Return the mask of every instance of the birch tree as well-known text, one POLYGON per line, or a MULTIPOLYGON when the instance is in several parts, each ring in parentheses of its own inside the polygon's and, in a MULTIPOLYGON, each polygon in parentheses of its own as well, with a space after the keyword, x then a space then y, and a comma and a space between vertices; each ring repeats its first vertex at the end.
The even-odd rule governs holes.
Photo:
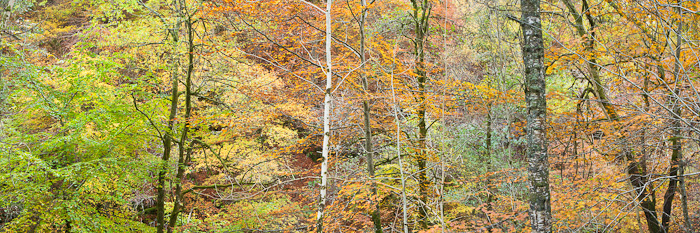
POLYGON ((547 149, 546 128, 546 100, 545 69, 543 64, 544 50, 541 27, 540 0, 521 0, 522 17, 520 22, 523 33, 522 52, 525 74, 525 96, 527 108, 527 124, 526 128, 527 134, 528 177, 530 217, 532 232, 551 232, 551 209, 549 185, 549 167, 547 149))
POLYGON ((322 153, 323 161, 321 167, 321 182, 320 193, 317 216, 317 232, 322 233, 323 231, 323 222, 324 212, 327 196, 327 184, 328 162, 329 149, 330 131, 330 117, 332 82, 332 78, 333 74, 332 71, 331 42, 332 38, 331 9, 332 0, 327 0, 325 13, 326 23, 325 51, 326 53, 326 86, 324 90, 324 96, 323 131, 323 136, 322 153))

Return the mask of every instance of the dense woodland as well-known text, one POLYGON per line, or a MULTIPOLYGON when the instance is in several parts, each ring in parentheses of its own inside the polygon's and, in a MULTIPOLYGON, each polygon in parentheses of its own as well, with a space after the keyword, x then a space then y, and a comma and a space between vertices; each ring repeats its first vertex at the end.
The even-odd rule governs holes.
POLYGON ((700 228, 700 1, 689 0, 138 0, 0 0, 0 232, 652 232, 697 232, 700 228))

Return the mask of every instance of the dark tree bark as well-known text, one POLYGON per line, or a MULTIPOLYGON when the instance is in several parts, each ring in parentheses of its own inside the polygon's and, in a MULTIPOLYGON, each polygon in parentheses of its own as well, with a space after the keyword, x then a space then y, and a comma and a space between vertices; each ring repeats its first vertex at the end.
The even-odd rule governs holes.
POLYGON ((540 6, 540 0, 521 0, 522 17, 521 24, 523 35, 522 53, 525 70, 525 95, 527 106, 528 116, 527 127, 528 183, 530 194, 529 200, 530 206, 530 216, 532 232, 551 232, 551 209, 549 183, 548 179, 549 173, 549 167, 547 151, 546 127, 545 71, 543 63, 544 53, 543 41, 541 29, 540 6))

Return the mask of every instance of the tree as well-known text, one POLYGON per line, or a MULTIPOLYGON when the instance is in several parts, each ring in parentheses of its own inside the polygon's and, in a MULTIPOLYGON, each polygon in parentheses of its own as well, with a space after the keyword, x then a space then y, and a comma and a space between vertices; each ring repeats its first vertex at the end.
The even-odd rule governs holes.
POLYGON ((372 142, 372 134, 370 114, 371 112, 369 101, 370 93, 367 75, 363 73, 365 66, 368 61, 365 53, 366 49, 365 31, 365 27, 368 8, 367 0, 361 0, 361 4, 360 17, 358 21, 360 36, 360 46, 359 50, 360 54, 361 78, 364 98, 362 100, 364 124, 365 150, 367 161, 367 168, 370 181, 371 182, 370 189, 371 194, 370 201, 374 206, 371 215, 375 229, 375 233, 382 233, 382 228, 379 203, 374 203, 373 199, 379 201, 377 189, 375 173, 374 152, 372 142))
MULTIPOLYGON (((96 48, 103 49, 98 43, 94 43, 98 33, 86 32, 81 33, 81 43, 62 45, 61 53, 53 53, 57 50, 32 46, 47 38, 55 37, 54 25, 45 27, 51 32, 12 31, 22 29, 28 21, 12 17, 13 29, 3 28, 2 43, 3 49, 0 62, 3 85, 3 112, 2 116, 0 162, 2 169, 0 180, 0 205, 3 215, 0 225, 3 231, 28 232, 64 231, 69 232, 92 232, 107 229, 124 232, 148 231, 147 226, 128 216, 133 185, 148 179, 150 158, 145 158, 133 152, 141 145, 148 144, 146 138, 132 136, 143 133, 150 134, 145 119, 134 115, 128 94, 142 87, 120 84, 119 80, 129 79, 120 72, 125 66, 122 61, 135 58, 130 54, 115 54, 108 50, 103 53, 96 52, 96 48), (70 58, 71 62, 61 63, 55 61, 70 58)), ((62 3, 57 3, 46 8, 60 8, 69 14, 81 14, 83 9, 62 3)), ((61 24, 67 18, 50 18, 61 24)))
MULTIPOLYGON (((189 9, 185 2, 181 2, 182 9, 180 13, 185 25, 186 29, 187 65, 185 73, 184 87, 185 107, 184 119, 179 140, 178 153, 176 180, 175 201, 170 216, 168 232, 172 232, 177 223, 179 213, 183 207, 183 198, 182 187, 184 179, 184 175, 186 164, 189 164, 193 148, 197 141, 190 139, 188 134, 192 128, 192 108, 193 110, 192 98, 195 93, 193 89, 194 57, 195 53, 194 32, 193 26, 197 20, 193 18, 197 12, 189 9)), ((178 101, 176 97, 174 101, 176 105, 178 101)))
MULTIPOLYGON (((670 108, 672 112, 672 121, 671 126, 672 130, 671 147, 671 151, 670 166, 668 175, 670 178, 668 187, 664 195, 664 202, 661 222, 663 231, 670 232, 670 222, 672 214, 673 205, 673 201, 678 188, 678 183, 681 178, 678 173, 682 174, 683 165, 681 164, 683 159, 681 138, 683 137, 682 132, 681 118, 682 114, 682 101, 680 84, 683 83, 681 69, 681 62, 682 44, 683 38, 681 33, 683 30, 683 18, 682 1, 677 1, 678 6, 677 11, 680 15, 677 21, 677 27, 675 30, 676 35, 674 61, 673 62, 674 66, 673 73, 675 86, 670 96, 674 97, 671 101, 670 108)), ((684 204, 684 213, 686 228, 692 228, 687 226, 688 223, 687 204, 684 204)))
POLYGON ((545 68, 543 63, 544 53, 540 13, 540 0, 521 0, 521 7, 522 11, 521 24, 523 34, 522 51, 525 81, 525 96, 527 107, 527 126, 526 130, 527 136, 528 180, 530 212, 530 222, 533 232, 552 232, 552 227, 549 182, 549 167, 547 147, 546 128, 547 123, 546 118, 547 105, 546 101, 545 68))
MULTIPOLYGON (((574 5, 568 1, 563 1, 574 17, 576 31, 584 42, 583 51, 572 53, 588 67, 588 73, 583 75, 594 88, 585 88, 581 96, 585 97, 592 93, 612 124, 604 123, 593 123, 602 125, 607 138, 617 141, 617 146, 605 153, 615 155, 616 160, 624 159, 629 162, 626 169, 631 184, 634 190, 634 196, 644 214, 647 229, 651 232, 669 231, 674 195, 678 190, 680 163, 677 159, 682 157, 681 142, 674 137, 666 140, 663 135, 668 128, 674 136, 684 130, 685 118, 682 109, 686 107, 681 86, 694 84, 677 72, 687 70, 683 65, 688 63, 680 52, 693 46, 682 46, 683 28, 677 26, 683 22, 683 12, 678 10, 680 4, 670 1, 666 4, 653 3, 640 5, 636 2, 618 1, 608 2, 608 5, 590 7, 587 1, 582 2, 581 13, 577 12, 574 5), (669 176, 668 184, 663 200, 663 209, 657 211, 657 199, 655 190, 664 185, 651 177, 665 166, 651 159, 656 156, 668 156, 670 164, 668 172, 669 176), (601 20, 606 11, 612 12, 614 17, 619 17, 619 23, 601 20), (672 121, 667 125, 651 120, 660 115, 664 115, 672 121), (639 20, 645 17, 653 17, 658 23, 646 24, 639 20), (612 58, 616 61, 609 66, 599 61, 612 58), (611 94, 606 95, 605 91, 596 91, 600 87, 609 88, 611 94), (620 35, 635 35, 634 38, 620 39, 620 35), (657 96, 665 92, 669 99, 661 99, 657 96), (589 30, 585 30, 584 17, 588 19, 589 30), (660 153, 665 147, 670 152, 666 155, 660 153), (639 111, 628 111, 623 108, 633 108, 639 111), (669 147, 665 146, 665 141, 671 141, 669 147), (612 104, 614 98, 619 103, 612 104), (638 96, 633 90, 641 92, 638 96), (612 128, 615 132, 605 131, 612 128), (620 119, 621 115, 629 119, 620 119), (628 33, 632 29, 636 33, 628 33), (639 136, 632 132, 640 132, 639 136)), ((559 37, 559 43, 567 44, 567 40, 559 37)), ((600 143, 601 147, 610 146, 600 143)))
POLYGON ((332 23, 331 18, 332 0, 327 0, 325 13, 326 23, 325 51, 326 63, 326 85, 324 91, 323 131, 322 155, 323 159, 321 167, 321 179, 320 194, 318 206, 316 229, 318 233, 323 233, 323 224, 324 210, 327 199, 327 184, 329 151, 330 129, 330 115, 332 100, 331 98, 333 73, 332 70, 331 43, 332 39, 332 23))
MULTIPOLYGON (((167 22, 164 16, 140 2, 139 3, 160 19, 163 26, 172 26, 165 30, 166 38, 171 38, 167 43, 170 47, 170 55, 169 59, 170 67, 170 79, 171 85, 167 123, 167 128, 162 130, 149 118, 152 126, 158 131, 163 147, 162 163, 158 172, 156 211, 157 215, 156 220, 157 232, 161 233, 165 231, 172 232, 176 226, 179 213, 183 207, 183 194, 182 187, 184 179, 185 167, 191 157, 193 145, 196 141, 189 136, 193 127, 192 120, 193 101, 192 97, 196 94, 192 87, 193 83, 195 44, 195 32, 193 27, 196 21, 197 10, 192 10, 187 2, 174 0, 171 4, 175 18, 174 22, 167 22), (174 200, 167 225, 165 219, 165 205, 166 191, 165 182, 170 171, 169 161, 173 148, 177 144, 177 167, 175 175, 175 190, 173 194, 174 200), (184 80, 180 80, 180 55, 179 51, 180 41, 180 28, 183 23, 185 27, 186 63, 184 74, 184 80), (181 120, 177 121, 181 95, 184 95, 184 113, 181 120), (179 88, 181 82, 184 82, 184 91, 180 93, 179 88)), ((139 109, 134 96, 134 107, 146 117, 150 116, 139 109)), ((193 5, 199 5, 196 1, 193 5)))
POLYGON ((418 145, 417 152, 415 156, 417 167, 419 191, 419 225, 424 229, 428 229, 428 196, 429 182, 427 176, 427 168, 428 155, 427 144, 428 128, 426 114, 428 107, 427 97, 428 91, 427 86, 428 82, 426 60, 426 50, 425 45, 428 39, 429 25, 432 9, 431 3, 427 0, 411 0, 412 11, 410 16, 414 29, 414 38, 410 38, 414 48, 412 52, 415 60, 415 75, 417 80, 416 101, 418 105, 417 114, 417 124, 418 132, 416 140, 418 145))
MULTIPOLYGON (((176 134, 176 119, 179 102, 179 70, 177 52, 180 34, 180 21, 178 16, 177 22, 171 22, 173 28, 164 30, 167 38, 170 39, 167 44, 170 46, 170 55, 169 59, 170 67, 170 75, 171 91, 169 100, 170 104, 167 120, 167 126, 159 136, 163 146, 162 161, 158 173, 158 180, 156 186, 157 190, 156 209, 156 222, 157 232, 161 233, 165 231, 172 232, 173 225, 167 226, 165 222, 165 207, 166 189, 165 185, 166 177, 169 172, 169 162, 173 147, 173 140, 176 134)), ((159 17, 164 26, 168 24, 162 15, 151 9, 153 14, 159 17)), ((152 123, 154 128, 160 132, 160 127, 152 123)), ((139 112, 138 107, 134 96, 134 106, 139 112)), ((187 87, 186 94, 189 99, 189 87, 187 87)), ((174 0, 172 4, 174 6, 177 4, 174 0)), ((191 108, 185 110, 188 114, 191 108)), ((144 116, 148 117, 145 113, 141 112, 144 116)), ((186 133, 187 127, 183 127, 185 131, 186 133)), ((140 2, 145 8, 145 4, 140 2)))

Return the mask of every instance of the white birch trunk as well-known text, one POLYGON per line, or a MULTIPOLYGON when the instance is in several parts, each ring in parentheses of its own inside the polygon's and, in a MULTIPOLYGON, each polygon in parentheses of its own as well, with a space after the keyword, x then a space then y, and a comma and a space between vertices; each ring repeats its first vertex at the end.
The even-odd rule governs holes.
POLYGON ((323 159, 321 170, 321 181, 319 205, 317 216, 317 232, 321 233, 322 232, 324 212, 326 202, 327 188, 328 157, 329 153, 330 123, 331 94, 332 82, 332 71, 331 48, 332 31, 331 26, 331 8, 332 0, 327 0, 325 13, 326 15, 326 60, 327 66, 325 95, 324 102, 323 125, 324 130, 323 135, 322 155, 323 159))

